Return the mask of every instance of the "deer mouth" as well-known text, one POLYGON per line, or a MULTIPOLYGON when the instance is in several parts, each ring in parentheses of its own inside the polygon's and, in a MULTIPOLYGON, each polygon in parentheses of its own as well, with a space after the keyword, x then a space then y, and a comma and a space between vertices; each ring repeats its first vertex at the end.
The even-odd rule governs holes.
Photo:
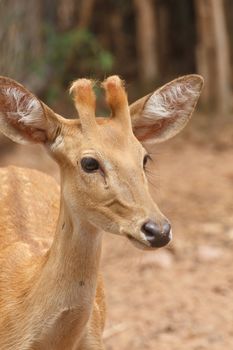
POLYGON ((127 237, 130 242, 137 248, 143 250, 150 250, 155 249, 149 245, 148 244, 145 240, 145 242, 140 241, 129 234, 127 234, 127 237))

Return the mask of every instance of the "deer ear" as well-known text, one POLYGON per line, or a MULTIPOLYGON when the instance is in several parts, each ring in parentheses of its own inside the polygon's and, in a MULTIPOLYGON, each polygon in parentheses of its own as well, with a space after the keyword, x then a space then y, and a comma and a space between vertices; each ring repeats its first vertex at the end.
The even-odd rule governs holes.
POLYGON ((174 136, 182 130, 190 119, 201 92, 203 84, 203 78, 198 75, 188 75, 174 80, 157 90, 153 93, 148 95, 137 101, 130 106, 130 110, 132 121, 132 125, 135 136, 142 142, 153 143, 157 143, 162 142, 174 136))
POLYGON ((60 123, 60 120, 52 110, 44 104, 30 92, 21 85, 13 80, 5 77, 0 77, 0 131, 14 141, 22 144, 35 143, 44 143, 52 139, 60 123))

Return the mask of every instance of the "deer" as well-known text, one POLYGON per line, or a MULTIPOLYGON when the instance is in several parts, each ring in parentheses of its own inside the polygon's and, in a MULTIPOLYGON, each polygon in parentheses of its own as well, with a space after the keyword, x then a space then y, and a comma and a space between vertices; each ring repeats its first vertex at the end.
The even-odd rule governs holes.
POLYGON ((109 76, 102 84, 111 115, 105 117, 96 116, 96 97, 93 89, 94 81, 84 78, 75 80, 70 87, 78 117, 69 120, 56 113, 18 82, 6 77, 0 77, 0 131, 15 142, 23 144, 40 143, 57 163, 60 170, 60 188, 53 178, 36 170, 13 167, 0 168, 0 350, 104 350, 103 335, 106 312, 103 281, 100 272, 101 245, 104 232, 123 236, 139 249, 151 250, 166 246, 170 241, 172 236, 171 225, 152 198, 145 171, 147 164, 151 159, 147 148, 151 145, 168 140, 182 130, 190 119, 202 90, 203 80, 200 75, 191 74, 176 79, 129 105, 125 84, 118 76, 109 76))

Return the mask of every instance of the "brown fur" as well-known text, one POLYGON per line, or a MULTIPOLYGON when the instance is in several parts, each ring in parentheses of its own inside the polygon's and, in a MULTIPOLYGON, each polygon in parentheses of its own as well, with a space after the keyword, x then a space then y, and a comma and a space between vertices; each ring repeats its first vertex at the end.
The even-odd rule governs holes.
MULTIPOLYGON (((0 264, 1 268, 0 275, 0 307, 1 311, 0 326, 0 349, 68 349, 73 347, 72 332, 74 338, 79 334, 78 325, 73 328, 74 320, 78 317, 75 308, 57 310, 50 307, 59 290, 53 290, 52 295, 43 290, 41 296, 37 295, 40 299, 45 299, 48 308, 54 313, 56 321, 59 334, 53 333, 52 341, 56 343, 56 336, 59 340, 59 345, 53 346, 52 342, 48 345, 35 340, 38 336, 33 329, 36 325, 32 317, 30 324, 24 315, 29 312, 28 316, 30 320, 30 313, 40 305, 33 305, 33 293, 30 293, 32 286, 36 284, 41 268, 46 264, 49 254, 46 253, 51 245, 59 213, 59 188, 54 180, 46 175, 34 170, 11 167, 1 170, 1 202, 0 233, 1 245, 0 264), (68 342, 60 337, 61 329, 66 329, 70 339, 68 342), (46 217, 46 226, 40 218, 46 217)), ((105 312, 105 307, 103 295, 103 283, 100 275, 97 286, 95 301, 87 329, 90 339, 100 338, 104 326, 105 312), (97 328, 93 330, 95 324, 97 328)), ((53 270, 49 271, 50 278, 56 277, 56 269, 53 265, 53 270)), ((42 324, 44 329, 47 317, 43 315, 42 324)), ((69 223, 65 224, 69 227, 69 223)), ((37 333, 39 329, 37 325, 37 333)))
POLYGON ((202 81, 196 76, 189 76, 173 82, 160 93, 154 93, 134 105, 130 116, 126 93, 119 78, 115 76, 107 79, 104 84, 112 111, 112 118, 94 118, 95 97, 92 91, 92 82, 85 79, 78 80, 72 86, 76 106, 80 115, 80 120, 67 120, 56 114, 32 94, 16 82, 7 78, 0 78, 0 130, 13 140, 20 143, 41 142, 60 167, 61 177, 61 190, 50 177, 33 170, 11 167, 0 170, 0 324, 0 350, 103 350, 102 334, 105 320, 105 308, 103 282, 99 273, 99 264, 101 253, 102 231, 129 237, 137 247, 144 249, 152 249, 141 229, 142 224, 149 219, 156 221, 158 225, 162 224, 164 217, 150 196, 148 185, 143 166, 143 161, 146 151, 139 141, 142 134, 143 142, 153 138, 166 139, 174 135, 172 127, 174 123, 175 133, 182 129, 193 110, 200 92, 202 81), (85 172, 81 165, 84 157, 94 157, 99 163, 99 168, 92 173, 85 172), (165 118, 158 116, 158 110, 165 114, 165 118), (153 98, 159 105, 153 106, 153 98), (133 130, 131 126, 131 117, 133 121, 133 130), (177 113, 176 108, 183 113, 177 113))

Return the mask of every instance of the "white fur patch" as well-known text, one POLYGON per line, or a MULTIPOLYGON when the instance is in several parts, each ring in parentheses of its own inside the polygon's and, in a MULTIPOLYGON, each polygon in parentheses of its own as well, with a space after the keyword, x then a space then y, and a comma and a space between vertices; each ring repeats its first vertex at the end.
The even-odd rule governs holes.
POLYGON ((179 133, 185 126, 191 117, 193 111, 201 92, 203 84, 203 79, 197 75, 188 75, 172 81, 153 93, 146 101, 142 100, 143 105, 139 115, 133 121, 134 135, 141 141, 145 143, 159 143, 165 141, 179 133))
POLYGON ((9 87, 1 90, 5 95, 10 103, 10 111, 6 113, 8 113, 9 117, 13 118, 18 119, 18 122, 37 128, 43 128, 44 119, 43 116, 43 111, 39 101, 34 97, 26 94, 22 92, 18 89, 14 87, 9 87))
POLYGON ((197 90, 196 86, 189 83, 176 82, 176 83, 166 86, 164 90, 156 92, 152 95, 146 103, 143 113, 144 117, 149 119, 148 123, 152 122, 157 119, 166 118, 172 118, 178 116, 182 117, 186 117, 190 115, 192 111, 194 104, 198 97, 200 92, 197 90))
POLYGON ((53 151, 59 147, 63 146, 64 144, 63 137, 62 135, 58 135, 54 141, 50 146, 52 151, 53 151))

